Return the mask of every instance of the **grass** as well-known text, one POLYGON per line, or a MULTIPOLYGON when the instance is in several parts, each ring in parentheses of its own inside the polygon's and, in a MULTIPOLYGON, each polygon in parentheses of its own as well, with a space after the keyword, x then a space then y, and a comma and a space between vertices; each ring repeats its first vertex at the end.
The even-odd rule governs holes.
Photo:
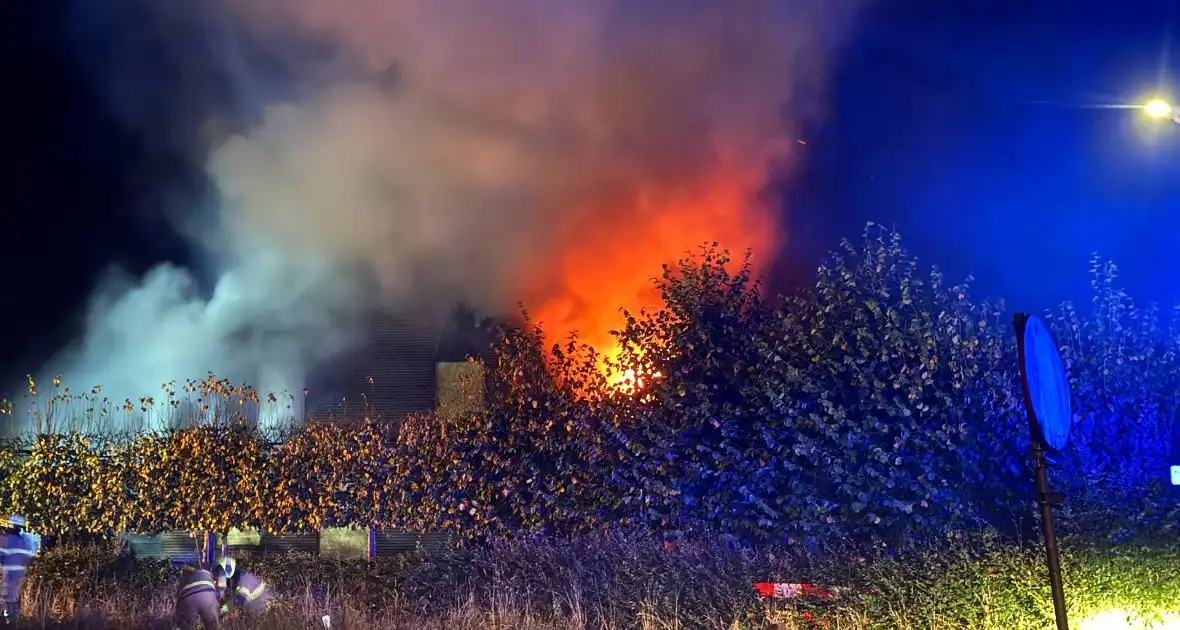
MULTIPOLYGON (((412 554, 370 562, 326 560, 295 554, 246 561, 275 588, 280 604, 266 620, 234 622, 227 627, 280 629, 322 628, 321 616, 330 614, 333 628, 501 630, 564 629, 641 630, 762 628, 766 611, 751 586, 757 580, 800 580, 802 559, 788 554, 737 549, 723 542, 692 544, 669 551, 660 540, 644 536, 600 536, 574 541, 514 541, 433 555, 412 554)), ((56 549, 39 558, 26 587, 25 611, 33 627, 91 628, 104 627, 166 628, 172 612, 176 570, 159 562, 121 558, 108 547, 56 549)), ((818 627, 794 623, 789 629, 818 627)), ((842 622, 840 628, 857 628, 842 622)))
MULTIPOLYGON (((255 619, 232 619, 224 625, 230 628, 255 628, 273 630, 324 628, 321 618, 326 614, 330 616, 332 629, 514 630, 617 628, 634 628, 646 630, 692 628, 744 628, 763 627, 746 619, 736 619, 728 623, 686 619, 662 609, 658 602, 652 602, 632 616, 593 626, 580 609, 576 593, 568 594, 573 610, 565 614, 534 610, 509 589, 499 593, 491 607, 479 604, 472 593, 455 592, 451 608, 429 615, 413 612, 413 602, 396 599, 389 601, 386 608, 372 608, 345 595, 337 597, 310 589, 304 593, 284 593, 281 601, 266 617, 255 619)), ((77 603, 70 612, 52 610, 54 598, 50 593, 26 603, 27 625, 33 628, 170 628, 174 591, 164 590, 148 599, 131 599, 114 588, 77 603)))
MULTIPOLYGON (((345 602, 308 596, 287 598, 280 607, 264 617, 253 619, 230 619, 222 625, 228 628, 280 630, 325 629, 320 617, 330 613, 332 629, 381 630, 585 630, 593 627, 608 630, 676 630, 693 628, 742 629, 767 627, 765 621, 739 617, 731 621, 691 619, 653 607, 630 618, 599 625, 591 624, 583 614, 553 615, 531 610, 523 603, 513 601, 510 594, 506 593, 500 606, 486 608, 475 604, 471 599, 456 595, 455 607, 436 616, 425 617, 406 612, 399 602, 392 602, 391 610, 367 611, 345 602)), ((149 602, 133 602, 112 598, 95 601, 79 607, 71 617, 41 615, 26 620, 26 627, 74 629, 123 628, 163 629, 172 627, 172 600, 163 593, 149 602)), ((826 621, 827 625, 810 624, 803 618, 785 623, 784 629, 820 628, 849 629, 868 627, 854 615, 842 613, 843 622, 826 621)))
MULTIPOLYGON (((563 541, 517 540, 438 554, 417 554, 367 561, 332 560, 296 554, 242 560, 274 586, 280 603, 266 619, 231 621, 225 627, 273 630, 323 628, 321 617, 329 613, 333 629, 580 630, 764 630, 775 612, 754 594, 753 582, 807 582, 848 588, 838 600, 804 599, 777 611, 786 630, 1040 630, 1053 624, 1043 559, 1035 547, 1020 547, 988 536, 952 540, 903 556, 862 557, 850 548, 743 550, 724 540, 686 542, 671 550, 651 536, 615 534, 563 541)), ((177 569, 158 561, 128 559, 108 547, 54 549, 36 560, 25 592, 30 628, 165 628, 170 624, 177 569)), ((1166 613, 1180 609, 1180 579, 1171 549, 1132 547, 1114 549, 1066 548, 1065 571, 1072 618, 1078 621, 1104 611, 1131 610, 1166 613)))

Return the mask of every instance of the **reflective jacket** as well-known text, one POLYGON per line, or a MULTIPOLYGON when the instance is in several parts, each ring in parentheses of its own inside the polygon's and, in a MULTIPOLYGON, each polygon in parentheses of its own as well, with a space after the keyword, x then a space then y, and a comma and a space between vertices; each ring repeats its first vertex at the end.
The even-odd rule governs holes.
POLYGON ((199 618, 207 629, 216 627, 220 614, 220 596, 213 576, 209 570, 197 569, 182 575, 179 582, 176 603, 176 622, 183 627, 191 627, 199 618))
POLYGON ((256 575, 247 571, 239 569, 235 576, 236 586, 233 599, 233 606, 248 614, 258 614, 266 611, 273 597, 267 584, 256 575))
POLYGON ((29 565, 35 555, 35 547, 31 539, 18 533, 13 533, 6 536, 4 548, 0 550, 0 565, 3 571, 3 588, 4 602, 19 602, 23 583, 29 565))

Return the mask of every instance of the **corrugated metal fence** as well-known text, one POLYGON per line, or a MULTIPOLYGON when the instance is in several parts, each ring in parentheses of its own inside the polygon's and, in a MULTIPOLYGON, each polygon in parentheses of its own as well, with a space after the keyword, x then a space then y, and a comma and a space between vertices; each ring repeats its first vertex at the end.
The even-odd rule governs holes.
POLYGON ((207 535, 209 544, 202 544, 202 535, 185 532, 167 532, 157 535, 124 534, 124 536, 136 557, 166 559, 178 564, 209 563, 219 555, 223 546, 228 554, 238 557, 261 557, 294 552, 317 556, 345 559, 367 559, 395 556, 412 552, 435 553, 454 546, 457 540, 454 535, 445 533, 417 534, 409 532, 368 529, 333 528, 314 533, 302 534, 271 535, 254 531, 232 530, 228 535, 216 534, 207 535))

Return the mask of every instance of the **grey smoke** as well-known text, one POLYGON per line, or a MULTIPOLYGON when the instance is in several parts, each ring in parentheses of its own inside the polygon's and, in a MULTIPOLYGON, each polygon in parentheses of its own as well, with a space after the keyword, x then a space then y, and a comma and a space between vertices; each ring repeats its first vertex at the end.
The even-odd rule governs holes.
MULTIPOLYGON (((783 129, 803 115, 782 108, 812 109, 822 95, 830 53, 850 28, 859 0, 705 2, 696 0, 492 0, 222 0, 150 4, 147 15, 155 36, 174 43, 167 50, 184 94, 206 104, 153 108, 132 98, 152 91, 138 88, 133 68, 126 70, 121 88, 105 94, 129 124, 171 138, 201 163, 220 196, 214 212, 178 212, 173 222, 200 251, 217 283, 203 294, 189 270, 163 265, 139 279, 114 276, 95 293, 85 336, 43 371, 43 380, 56 372, 79 392, 99 383, 112 401, 156 394, 163 383, 215 374, 270 390, 301 391, 308 371, 358 340, 365 312, 378 305, 405 308, 464 300, 496 313, 521 300, 545 300, 568 290, 558 259, 562 252, 613 225, 623 227, 640 212, 676 212, 641 207, 641 190, 678 191, 725 169, 760 170, 783 129), (219 106, 210 89, 228 93, 219 106)), ((732 222, 759 218, 751 209, 734 208, 732 222)), ((697 244, 651 243, 672 251, 697 244)))

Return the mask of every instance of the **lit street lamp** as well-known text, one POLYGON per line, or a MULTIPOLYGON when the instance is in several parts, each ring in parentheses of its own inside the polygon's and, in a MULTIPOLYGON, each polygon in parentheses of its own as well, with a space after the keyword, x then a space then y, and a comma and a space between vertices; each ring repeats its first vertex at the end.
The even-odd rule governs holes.
POLYGON ((1142 107, 1144 113, 1150 118, 1157 120, 1170 120, 1180 125, 1180 113, 1168 102, 1159 98, 1148 100, 1142 107))

